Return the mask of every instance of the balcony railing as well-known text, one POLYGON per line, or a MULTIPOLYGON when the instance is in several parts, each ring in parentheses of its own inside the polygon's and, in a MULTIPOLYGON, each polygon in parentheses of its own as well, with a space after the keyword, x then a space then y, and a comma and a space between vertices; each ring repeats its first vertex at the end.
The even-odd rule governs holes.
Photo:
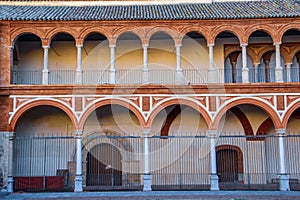
MULTIPOLYGON (((150 69, 145 77, 146 72, 141 69, 117 69, 115 75, 115 80, 116 84, 141 84, 145 83, 156 84, 204 84, 211 82, 216 83, 231 83, 232 79, 231 70, 217 69, 216 68, 212 82, 209 77, 208 69, 184 69, 179 72, 174 69, 150 69), (148 81, 143 79, 148 76, 148 81)), ((78 83, 95 85, 102 84, 107 84, 111 83, 111 74, 110 70, 82 70, 81 81, 76 80, 76 70, 49 70, 48 77, 48 83, 52 85, 55 84, 74 84, 78 83)), ((42 70, 24 71, 14 70, 16 71, 12 71, 12 84, 23 84, 32 85, 43 84, 43 75, 42 70)), ((263 71, 256 72, 253 70, 249 70, 249 82, 265 82, 265 75, 263 71)), ((241 82, 241 77, 236 76, 236 82, 241 82)), ((270 82, 275 81, 271 74, 270 82)))

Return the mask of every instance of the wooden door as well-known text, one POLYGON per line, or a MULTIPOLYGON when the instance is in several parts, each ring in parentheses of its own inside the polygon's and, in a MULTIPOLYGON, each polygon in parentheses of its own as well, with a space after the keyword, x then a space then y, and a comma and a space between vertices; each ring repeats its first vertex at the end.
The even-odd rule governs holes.
POLYGON ((236 150, 230 149, 224 149, 217 151, 217 172, 219 176, 220 180, 218 181, 223 182, 233 182, 238 181, 238 154, 236 150))

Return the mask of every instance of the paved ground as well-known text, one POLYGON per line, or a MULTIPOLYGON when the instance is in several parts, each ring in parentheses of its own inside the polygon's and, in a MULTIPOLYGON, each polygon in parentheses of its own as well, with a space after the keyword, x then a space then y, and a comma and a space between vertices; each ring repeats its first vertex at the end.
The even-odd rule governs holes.
POLYGON ((216 199, 235 200, 250 200, 254 199, 271 200, 300 200, 300 191, 281 192, 279 191, 219 191, 215 192, 207 191, 153 191, 151 192, 88 192, 76 193, 72 192, 52 193, 16 193, 0 196, 0 199, 32 200, 40 199, 47 200, 119 200, 163 200, 180 199, 193 200, 197 199, 210 200, 216 199))

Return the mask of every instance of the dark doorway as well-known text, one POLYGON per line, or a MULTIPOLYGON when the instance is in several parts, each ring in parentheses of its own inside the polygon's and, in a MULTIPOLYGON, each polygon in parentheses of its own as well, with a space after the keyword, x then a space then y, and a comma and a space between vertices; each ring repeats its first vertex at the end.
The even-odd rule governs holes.
POLYGON ((236 150, 232 149, 222 149, 217 151, 217 172, 219 176, 219 181, 222 182, 234 182, 238 181, 238 153, 236 150))
POLYGON ((87 155, 87 181, 86 179, 87 186, 122 186, 122 172, 121 155, 117 148, 112 145, 108 144, 99 144, 90 150, 87 155))

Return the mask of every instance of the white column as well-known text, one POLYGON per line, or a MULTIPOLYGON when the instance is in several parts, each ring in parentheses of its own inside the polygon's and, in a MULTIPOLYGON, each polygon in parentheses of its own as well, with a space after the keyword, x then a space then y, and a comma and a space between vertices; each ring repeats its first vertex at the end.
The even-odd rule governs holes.
POLYGON ((83 83, 82 76, 82 49, 83 45, 76 45, 77 49, 77 64, 76 75, 75 84, 81 84, 83 83))
POLYGON ((44 52, 44 65, 42 73, 42 84, 46 84, 45 85, 49 84, 49 66, 48 68, 49 60, 49 48, 51 47, 47 46, 43 46, 44 52))
POLYGON ((256 84, 259 80, 259 73, 258 66, 259 68, 259 63, 256 63, 252 66, 254 66, 254 80, 253 80, 256 84))
POLYGON ((148 44, 145 44, 141 47, 143 47, 143 62, 144 60, 143 67, 143 84, 145 84, 149 83, 149 75, 148 60, 148 44))
POLYGON ((143 179, 144 183, 143 187, 143 191, 150 191, 152 190, 151 185, 150 165, 150 149, 149 145, 150 129, 143 129, 144 145, 144 175, 143 179))
POLYGON ((177 74, 176 79, 177 79, 176 82, 178 84, 184 84, 183 71, 181 67, 181 51, 180 53, 181 44, 177 44, 176 46, 175 44, 176 50, 176 76, 177 74))
POLYGON ((13 177, 13 141, 15 137, 15 133, 13 132, 9 132, 7 133, 8 141, 8 179, 7 192, 8 192, 12 193, 13 191, 14 180, 13 177))
POLYGON ((116 45, 109 45, 110 49, 111 58, 110 75, 110 84, 116 84, 116 75, 115 60, 115 51, 116 45))
POLYGON ((217 173, 216 156, 216 147, 215 149, 217 135, 217 131, 215 130, 209 130, 208 133, 208 138, 210 142, 210 151, 211 167, 210 184, 210 190, 213 191, 218 191, 219 189, 219 179, 217 173))
POLYGON ((217 75, 215 72, 216 72, 216 70, 214 66, 214 44, 208 44, 209 52, 209 61, 208 78, 208 82, 210 83, 219 82, 217 75))
POLYGON ((279 189, 282 191, 289 191, 290 189, 289 182, 289 178, 286 172, 286 166, 285 155, 285 151, 284 138, 286 133, 286 129, 276 129, 276 135, 278 135, 279 149, 280 170, 279 173, 279 189))
POLYGON ((275 75, 275 81, 278 82, 283 82, 283 68, 281 67, 281 63, 280 48, 280 43, 274 43, 275 47, 276 60, 275 75))
POLYGON ((288 82, 291 82, 292 80, 291 67, 292 63, 287 63, 286 66, 286 77, 287 75, 286 79, 287 77, 286 81, 288 82))
POLYGON ((247 49, 246 51, 247 44, 241 44, 242 50, 242 82, 244 83, 248 83, 249 81, 249 70, 247 66, 247 49))
POLYGON ((77 192, 82 192, 83 190, 83 185, 82 168, 82 135, 83 131, 81 130, 76 130, 76 164, 76 170, 75 183, 75 187, 74 191, 77 192))

